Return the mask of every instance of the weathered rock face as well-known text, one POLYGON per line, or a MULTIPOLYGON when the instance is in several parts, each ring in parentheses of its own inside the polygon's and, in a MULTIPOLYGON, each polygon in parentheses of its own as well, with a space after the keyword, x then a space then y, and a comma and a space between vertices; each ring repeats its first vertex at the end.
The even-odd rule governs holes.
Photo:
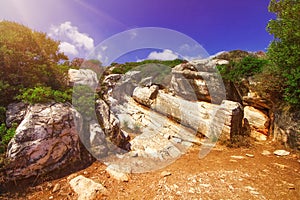
POLYGON ((185 99, 190 100, 195 100, 211 102, 219 104, 225 97, 225 88, 222 79, 216 71, 216 64, 226 62, 228 61, 223 60, 215 60, 206 59, 200 60, 192 61, 188 63, 181 64, 177 66, 172 69, 172 76, 170 86, 171 90, 177 95, 185 99))
POLYGON ((13 123, 20 124, 22 120, 23 120, 27 110, 27 107, 28 105, 22 102, 18 102, 20 103, 13 103, 8 105, 6 113, 6 123, 7 127, 11 127, 13 123))
POLYGON ((56 103, 52 104, 38 104, 28 107, 25 117, 17 129, 14 137, 8 145, 7 157, 11 160, 10 167, 7 171, 8 176, 12 179, 20 179, 38 175, 42 173, 47 173, 57 169, 61 170, 65 167, 69 166, 73 163, 80 160, 81 153, 80 142, 75 124, 76 122, 79 128, 82 123, 81 115, 69 105, 60 103, 56 103))
POLYGON ((128 142, 129 138, 124 135, 120 128, 120 123, 117 117, 111 112, 109 107, 103 100, 99 99, 96 102, 97 106, 96 107, 96 113, 99 120, 100 125, 104 132, 104 133, 112 143, 123 149, 127 150, 129 149, 128 144, 128 142))
POLYGON ((248 93, 243 96, 243 101, 244 105, 252 106, 253 107, 262 110, 268 110, 272 108, 272 104, 270 101, 259 96, 255 90, 257 84, 251 77, 246 80, 247 81, 248 89, 248 93))
POLYGON ((136 87, 133 92, 133 99, 134 99, 138 102, 146 106, 150 107, 153 102, 153 101, 156 97, 158 93, 159 87, 155 85, 154 85, 150 87, 136 87))
POLYGON ((255 108, 250 106, 246 106, 244 109, 244 117, 248 122, 249 123, 251 132, 250 133, 251 137, 252 137, 258 140, 266 140, 268 135, 269 127, 269 119, 267 115, 261 111, 255 108))
POLYGON ((69 79, 69 83, 70 85, 74 85, 75 82, 78 85, 84 85, 89 86, 94 89, 97 87, 98 83, 98 81, 97 74, 93 71, 89 69, 78 69, 80 70, 73 69, 69 69, 68 73, 69 79))
POLYGON ((97 158, 101 158, 107 156, 108 152, 108 148, 106 138, 106 136, 98 122, 93 121, 88 125, 90 125, 89 129, 90 135, 90 139, 91 153, 97 158))
POLYGON ((273 135, 273 139, 279 141, 283 142, 286 146, 290 146, 289 147, 300 151, 300 112, 299 110, 295 110, 291 111, 286 110, 284 111, 279 111, 275 113, 274 130, 273 135))
POLYGON ((212 137, 213 135, 217 137, 221 134, 228 139, 233 135, 240 134, 242 124, 243 114, 242 106, 238 103, 224 100, 221 105, 217 105, 204 102, 193 102, 182 99, 163 92, 159 91, 155 99, 147 99, 152 92, 150 88, 144 87, 146 88, 135 88, 135 94, 134 99, 138 102, 144 105, 148 106, 158 112, 168 117, 173 119, 178 122, 199 132, 208 137, 212 137), (149 104, 145 104, 145 102, 152 102, 149 104))

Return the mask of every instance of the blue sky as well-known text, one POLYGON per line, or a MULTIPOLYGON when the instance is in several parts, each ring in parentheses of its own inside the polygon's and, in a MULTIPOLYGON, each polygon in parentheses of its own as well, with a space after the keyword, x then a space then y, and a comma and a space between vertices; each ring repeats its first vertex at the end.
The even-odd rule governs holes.
MULTIPOLYGON (((39 31, 46 32, 49 36, 61 41, 61 50, 65 52, 70 58, 77 57, 85 57, 97 46, 112 36, 121 32, 144 27, 159 27, 169 29, 181 33, 194 40, 199 44, 211 55, 221 51, 225 51, 239 49, 250 51, 266 50, 272 38, 266 31, 266 26, 269 20, 275 17, 267 11, 269 0, 150 0, 152 1, 144 0, 0 0, 0 19, 4 19, 19 22, 32 28, 39 31)), ((145 59, 148 58, 157 56, 163 59, 165 55, 167 59, 176 57, 176 52, 163 48, 155 53, 155 49, 131 52, 126 56, 118 60, 120 61, 145 59)), ((121 43, 117 45, 125 45, 121 43)))

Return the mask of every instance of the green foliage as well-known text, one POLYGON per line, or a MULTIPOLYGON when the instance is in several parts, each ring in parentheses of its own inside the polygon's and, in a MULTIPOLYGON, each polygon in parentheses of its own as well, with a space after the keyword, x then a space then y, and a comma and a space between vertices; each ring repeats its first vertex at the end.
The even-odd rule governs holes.
POLYGON ((283 94, 283 89, 284 87, 282 79, 282 75, 280 71, 277 66, 270 63, 267 65, 265 65, 261 73, 255 75, 255 80, 257 83, 255 90, 260 96, 273 102, 274 103, 280 101, 281 101, 283 94))
POLYGON ((6 118, 6 108, 5 107, 1 107, 0 105, 0 124, 5 122, 6 118))
POLYGON ((176 59, 174 60, 169 60, 165 61, 157 60, 146 60, 139 62, 127 62, 123 64, 111 63, 113 64, 109 67, 114 67, 112 71, 112 73, 117 74, 124 74, 129 71, 141 65, 148 64, 160 64, 165 65, 171 68, 176 66, 177 65, 182 63, 186 61, 180 59, 176 59))
POLYGON ((66 67, 59 64, 63 60, 68 59, 65 55, 59 52, 59 42, 53 40, 44 33, 34 31, 24 26, 17 23, 6 21, 1 21, 0 24, 0 90, 4 97, 0 99, 0 105, 5 106, 12 102, 15 96, 19 93, 20 89, 27 88, 33 88, 37 86, 46 86, 56 90, 65 88, 66 82, 66 67))
POLYGON ((37 87, 24 89, 20 92, 22 93, 16 96, 17 101, 18 100, 20 100, 24 102, 32 104, 37 103, 46 103, 51 101, 62 102, 71 101, 71 90, 62 91, 56 90, 51 89, 50 87, 38 86, 37 87))
POLYGON ((0 154, 5 153, 7 146, 11 139, 14 137, 17 126, 18 125, 14 123, 11 128, 7 128, 5 124, 6 123, 2 123, 0 126, 0 136, 1 140, 0 145, 0 154))
POLYGON ((286 101, 293 105, 300 105, 300 39, 300 0, 271 0, 269 6, 269 11, 274 13, 278 16, 276 19, 270 21, 267 27, 268 32, 274 36, 274 39, 270 45, 267 54, 270 60, 277 66, 279 71, 281 75, 281 82, 284 87, 284 96, 286 101))
POLYGON ((88 86, 84 85, 77 85, 73 87, 73 92, 72 101, 73 105, 75 108, 83 117, 89 119, 87 118, 93 117, 93 116, 95 113, 95 99, 99 97, 97 95, 93 90, 93 89, 88 86))
POLYGON ((237 82, 241 81, 244 78, 246 78, 262 72, 263 68, 268 64, 268 60, 251 56, 247 56, 238 61, 232 61, 227 65, 221 65, 217 66, 218 69, 223 78, 230 81, 237 82))

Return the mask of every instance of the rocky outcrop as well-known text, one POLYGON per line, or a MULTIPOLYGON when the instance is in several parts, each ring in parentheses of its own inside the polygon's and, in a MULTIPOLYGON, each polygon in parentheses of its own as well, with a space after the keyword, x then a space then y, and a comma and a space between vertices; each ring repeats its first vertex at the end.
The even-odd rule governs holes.
POLYGON ((6 125, 7 127, 11 127, 13 123, 20 124, 22 120, 23 120, 27 110, 28 105, 22 102, 17 102, 19 103, 13 103, 8 105, 6 113, 6 125))
POLYGON ((151 99, 149 98, 153 92, 150 88, 145 87, 143 88, 135 88, 134 99, 138 102, 149 107, 154 110, 186 126, 191 128, 204 135, 208 137, 217 137, 222 134, 225 138, 229 139, 233 135, 239 135, 241 130, 243 115, 243 111, 241 105, 238 103, 224 100, 221 105, 217 105, 204 102, 193 102, 182 99, 171 95, 162 91, 159 91, 155 99, 151 99), (149 104, 144 102, 151 102, 149 104))
POLYGON ((293 149, 300 151, 300 111, 297 109, 294 110, 281 108, 280 110, 275 113, 274 129, 273 134, 273 140, 279 141, 293 149))
POLYGON ((104 100, 98 99, 96 102, 96 112, 99 123, 104 133, 106 138, 115 145, 125 150, 129 150, 128 142, 129 138, 128 136, 125 136, 120 127, 120 122, 118 118, 111 111, 108 105, 104 100))
POLYGON ((196 100, 201 101, 205 101, 214 103, 219 104, 225 97, 225 88, 222 80, 216 70, 216 65, 221 63, 226 63, 229 61, 221 60, 217 60, 206 59, 202 60, 198 60, 192 61, 188 63, 184 63, 177 66, 172 69, 172 76, 170 86, 170 90, 174 92, 176 95, 181 97, 185 99, 194 101, 196 100))
POLYGON ((246 119, 250 126, 250 136, 260 141, 268 140, 267 139, 269 128, 269 123, 270 121, 268 116, 264 113, 262 111, 250 106, 246 106, 244 109, 244 118, 246 119))
POLYGON ((56 103, 52 104, 38 104, 29 106, 24 117, 24 119, 18 127, 15 135, 8 145, 7 157, 10 159, 10 164, 8 169, 6 172, 9 178, 15 180, 43 174, 51 172, 55 170, 62 170, 65 168, 72 166, 71 164, 79 161, 83 164, 89 160, 81 161, 82 150, 77 130, 75 124, 81 128, 82 122, 81 115, 68 104, 56 103))
POLYGON ((101 158, 107 156, 109 150, 107 145, 106 136, 98 122, 92 121, 89 125, 90 138, 89 136, 90 142, 90 150, 93 155, 97 158, 101 158))
POLYGON ((97 87, 98 83, 98 79, 97 74, 93 71, 89 69, 78 69, 80 70, 73 69, 69 69, 68 73, 69 79, 69 85, 73 86, 74 84, 79 85, 85 85, 90 87, 94 89, 97 87))

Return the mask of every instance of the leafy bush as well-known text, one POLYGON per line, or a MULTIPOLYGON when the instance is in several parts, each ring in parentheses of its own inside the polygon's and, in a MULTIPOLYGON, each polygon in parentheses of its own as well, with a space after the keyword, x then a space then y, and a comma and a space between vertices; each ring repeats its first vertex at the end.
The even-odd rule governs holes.
POLYGON ((74 85, 73 92, 72 101, 73 105, 78 112, 86 119, 92 118, 95 113, 95 100, 98 96, 97 95, 89 86, 83 85, 76 85, 75 87, 74 85))
POLYGON ((175 67, 175 66, 184 62, 186 61, 180 59, 176 59, 174 60, 169 60, 165 61, 157 60, 146 60, 139 62, 127 62, 123 64, 112 63, 111 67, 114 67, 112 71, 112 73, 117 74, 124 74, 129 71, 141 65, 148 64, 153 64, 153 63, 165 65, 171 68, 175 67))
POLYGON ((255 91, 262 97, 269 100, 274 103, 277 102, 281 101, 283 96, 284 90, 284 84, 282 80, 282 75, 280 71, 277 66, 270 63, 264 67, 261 73, 257 74, 256 74, 254 78, 257 84, 256 85, 255 91))
POLYGON ((11 139, 14 137, 17 126, 18 125, 14 123, 11 128, 7 128, 5 124, 6 123, 2 123, 0 126, 0 136, 1 140, 0 145, 0 154, 5 153, 5 152, 7 148, 7 146, 11 139))
POLYGON ((227 65, 221 65, 217 66, 218 69, 223 78, 230 81, 237 82, 241 81, 244 78, 246 78, 262 72, 263 68, 267 65, 269 61, 265 59, 259 58, 257 58, 253 56, 247 56, 245 57, 239 61, 232 61, 227 65))
POLYGON ((4 123, 6 119, 6 108, 5 107, 1 107, 0 105, 0 124, 4 123))
POLYGON ((36 86, 38 87, 24 89, 20 92, 22 93, 16 96, 17 101, 18 100, 20 100, 24 102, 32 104, 37 103, 46 103, 52 101, 60 102, 64 102, 68 101, 70 102, 72 98, 71 95, 72 94, 70 89, 65 91, 54 90, 49 87, 40 86, 36 86))
POLYGON ((278 68, 278 72, 281 73, 281 79, 278 80, 284 85, 283 96, 287 102, 293 105, 300 106, 300 38, 300 1, 296 0, 271 0, 269 6, 269 11, 276 14, 277 18, 269 22, 267 28, 268 32, 274 36, 274 39, 268 48, 267 54, 269 58, 278 68))
POLYGON ((40 86, 50 87, 55 90, 64 90, 66 87, 67 75, 66 77, 67 67, 60 64, 63 60, 67 60, 67 58, 64 54, 59 52, 59 42, 54 40, 47 36, 47 34, 31 30, 30 28, 14 22, 2 21, 0 23, 0 91, 3 96, 0 100, 0 106, 6 106, 14 100, 16 95, 20 94, 19 91, 23 88, 32 88, 40 86))

